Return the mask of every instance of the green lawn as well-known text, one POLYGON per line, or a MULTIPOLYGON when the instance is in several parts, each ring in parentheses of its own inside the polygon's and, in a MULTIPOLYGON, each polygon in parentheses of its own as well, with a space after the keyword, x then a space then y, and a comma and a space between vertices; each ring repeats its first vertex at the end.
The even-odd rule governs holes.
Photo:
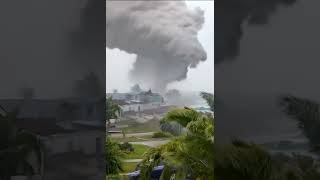
POLYGON ((125 170, 121 173, 125 173, 134 172, 136 168, 136 166, 139 164, 135 162, 129 162, 131 163, 127 162, 126 162, 124 163, 123 164, 123 170, 125 170))
POLYGON ((108 175, 106 179, 109 180, 129 180, 129 177, 128 177, 124 175, 108 175))
POLYGON ((133 144, 134 151, 129 153, 126 153, 124 159, 141 159, 143 158, 143 154, 148 150, 150 149, 150 147, 145 145, 135 144, 133 144))
POLYGON ((152 132, 159 131, 160 129, 160 120, 151 120, 147 122, 143 123, 138 123, 132 120, 130 121, 123 121, 118 124, 121 125, 128 125, 128 127, 122 128, 121 129, 125 131, 126 133, 130 133, 147 132, 152 132))
MULTIPOLYGON (((123 160, 136 159, 142 159, 145 152, 150 149, 150 147, 143 145, 137 144, 133 144, 134 152, 128 153, 126 153, 123 159, 123 160)), ((124 172, 122 173, 126 173, 135 171, 136 167, 139 164, 136 162, 123 162, 123 168, 124 172)))

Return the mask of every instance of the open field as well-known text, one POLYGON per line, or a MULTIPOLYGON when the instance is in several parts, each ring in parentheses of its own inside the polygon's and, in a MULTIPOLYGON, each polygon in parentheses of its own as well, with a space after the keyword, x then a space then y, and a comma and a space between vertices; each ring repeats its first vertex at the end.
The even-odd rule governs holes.
POLYGON ((139 144, 132 144, 132 145, 134 149, 134 151, 129 153, 125 153, 125 155, 124 159, 141 159, 143 158, 143 154, 150 149, 150 147, 145 145, 139 144))
POLYGON ((127 162, 123 163, 123 168, 124 172, 122 173, 129 173, 135 171, 136 167, 138 164, 137 162, 127 162))

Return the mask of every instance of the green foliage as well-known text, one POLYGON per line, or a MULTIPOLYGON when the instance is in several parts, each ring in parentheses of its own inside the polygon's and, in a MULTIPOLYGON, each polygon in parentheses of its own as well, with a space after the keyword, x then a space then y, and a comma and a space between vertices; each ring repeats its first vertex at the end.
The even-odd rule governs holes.
POLYGON ((152 136, 152 138, 167 138, 173 136, 169 133, 160 131, 159 132, 155 132, 152 136))
POLYGON ((120 144, 119 143, 119 147, 121 151, 132 152, 134 151, 134 149, 132 145, 133 144, 131 144, 127 142, 124 143, 120 144))
POLYGON ((255 144, 251 144, 236 140, 231 144, 218 147, 215 148, 215 180, 270 180, 274 179, 273 175, 275 170, 273 166, 272 159, 268 152, 264 151, 262 148, 255 144))
POLYGON ((123 171, 122 165, 121 158, 124 155, 120 149, 119 144, 119 143, 107 137, 106 146, 105 151, 106 149, 106 174, 108 175, 113 174, 117 174, 121 171, 123 171))
POLYGON ((288 115, 296 120, 298 124, 298 127, 303 131, 305 135, 310 141, 311 145, 316 146, 320 144, 320 116, 319 109, 320 107, 318 103, 305 99, 298 98, 293 96, 285 96, 280 99, 280 104, 283 108, 283 111, 288 115))
POLYGON ((289 155, 281 154, 271 154, 258 145, 237 140, 234 140, 231 144, 215 146, 215 162, 214 160, 215 168, 214 170, 215 174, 215 180, 314 180, 319 179, 320 175, 319 168, 313 158, 307 156, 296 154, 289 155))
POLYGON ((178 123, 173 121, 174 122, 169 122, 161 121, 160 126, 161 131, 169 133, 175 136, 177 136, 181 135, 184 131, 184 127, 182 126, 178 123))
POLYGON ((185 127, 187 126, 189 122, 194 121, 195 121, 202 116, 202 115, 193 109, 189 108, 186 108, 182 109, 174 109, 168 112, 161 121, 161 123, 170 122, 176 122, 185 127))
POLYGON ((211 111, 214 112, 214 98, 213 94, 204 92, 201 92, 200 95, 203 99, 205 99, 210 107, 211 111))
POLYGON ((213 128, 213 119, 207 116, 201 114, 192 109, 187 108, 183 109, 176 109, 167 113, 165 117, 163 118, 162 123, 169 122, 177 122, 187 128, 188 132, 181 135, 175 138, 168 143, 155 148, 150 149, 145 155, 145 157, 141 165, 141 179, 149 179, 150 174, 154 167, 162 163, 165 167, 163 172, 161 178, 165 180, 174 177, 177 179, 185 179, 187 175, 191 175, 192 179, 207 180, 213 179, 213 128))
POLYGON ((138 163, 136 162, 125 162, 127 163, 123 163, 123 172, 126 173, 132 172, 136 170, 136 168, 138 165, 138 163))
POLYGON ((106 119, 108 120, 113 119, 118 117, 118 115, 121 111, 121 110, 120 106, 114 103, 111 97, 110 97, 106 99, 106 119))
POLYGON ((139 144, 132 144, 132 145, 134 149, 134 151, 130 152, 125 152, 124 157, 122 158, 127 159, 139 159, 143 158, 144 153, 150 149, 150 147, 145 145, 139 144))

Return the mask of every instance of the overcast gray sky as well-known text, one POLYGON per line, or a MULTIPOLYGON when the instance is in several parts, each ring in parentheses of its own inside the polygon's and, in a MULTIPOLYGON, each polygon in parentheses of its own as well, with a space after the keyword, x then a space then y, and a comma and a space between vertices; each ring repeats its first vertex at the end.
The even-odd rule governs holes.
MULTIPOLYGON (((205 62, 201 62, 195 69, 190 69, 185 80, 178 82, 171 83, 168 88, 176 88, 180 90, 193 91, 205 91, 213 93, 214 89, 214 33, 214 1, 187 1, 188 8, 194 9, 195 7, 199 7, 204 10, 205 22, 202 28, 199 32, 198 37, 200 42, 203 46, 207 54, 207 59, 205 62)), ((127 53, 118 49, 111 49, 106 48, 106 88, 107 92, 111 92, 112 90, 116 89, 121 92, 128 91, 134 83, 129 81, 129 72, 132 68, 135 61, 136 55, 127 53)))

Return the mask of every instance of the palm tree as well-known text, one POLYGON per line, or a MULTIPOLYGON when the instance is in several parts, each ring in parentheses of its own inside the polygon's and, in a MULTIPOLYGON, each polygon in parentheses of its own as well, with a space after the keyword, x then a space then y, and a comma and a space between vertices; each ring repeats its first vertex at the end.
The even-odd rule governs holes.
MULTIPOLYGON (((221 145, 215 145, 215 180, 257 180, 255 179, 263 180, 312 180, 319 179, 320 175, 317 165, 312 158, 296 154, 290 156, 282 154, 271 154, 258 145, 251 143, 247 143, 243 141, 235 140, 231 144, 221 145)), ((319 106, 314 102, 308 100, 297 98, 293 96, 285 96, 281 98, 280 103, 286 113, 297 120, 300 128, 301 128, 309 139, 314 143, 319 142, 317 128, 319 131, 319 106)))
POLYGON ((206 100, 208 105, 209 105, 212 112, 214 112, 214 95, 210 93, 205 92, 201 92, 200 95, 202 98, 206 100))
POLYGON ((290 95, 288 96, 283 96, 280 100, 280 105, 283 107, 283 111, 289 116, 297 120, 298 126, 309 140, 312 146, 315 146, 320 145, 320 114, 319 109, 320 107, 318 103, 306 99, 298 98, 290 95))
POLYGON ((29 176, 33 175, 37 173, 41 173, 41 169, 43 162, 42 153, 42 146, 38 138, 33 134, 27 131, 22 129, 18 129, 14 124, 16 119, 16 113, 7 113, 4 115, 0 115, 0 177, 1 180, 9 180, 11 176, 18 175, 25 175, 29 176), (30 162, 30 158, 32 157, 32 154, 34 154, 37 162, 38 167, 30 162))
POLYGON ((176 109, 168 112, 162 121, 167 122, 176 122, 186 128, 187 132, 175 138, 168 143, 152 149, 145 154, 145 158, 141 165, 141 172, 140 179, 149 179, 152 171, 154 167, 164 163, 164 169, 160 178, 165 180, 174 177, 177 179, 185 179, 189 176, 193 179, 204 179, 208 180, 213 179, 213 122, 213 118, 197 112, 192 109, 186 108, 184 109, 176 109))
POLYGON ((270 154, 257 145, 243 142, 244 141, 235 140, 231 144, 216 146, 215 149, 215 179, 218 180, 275 180, 276 171, 276 167, 274 167, 274 163, 272 162, 272 158, 270 154))

